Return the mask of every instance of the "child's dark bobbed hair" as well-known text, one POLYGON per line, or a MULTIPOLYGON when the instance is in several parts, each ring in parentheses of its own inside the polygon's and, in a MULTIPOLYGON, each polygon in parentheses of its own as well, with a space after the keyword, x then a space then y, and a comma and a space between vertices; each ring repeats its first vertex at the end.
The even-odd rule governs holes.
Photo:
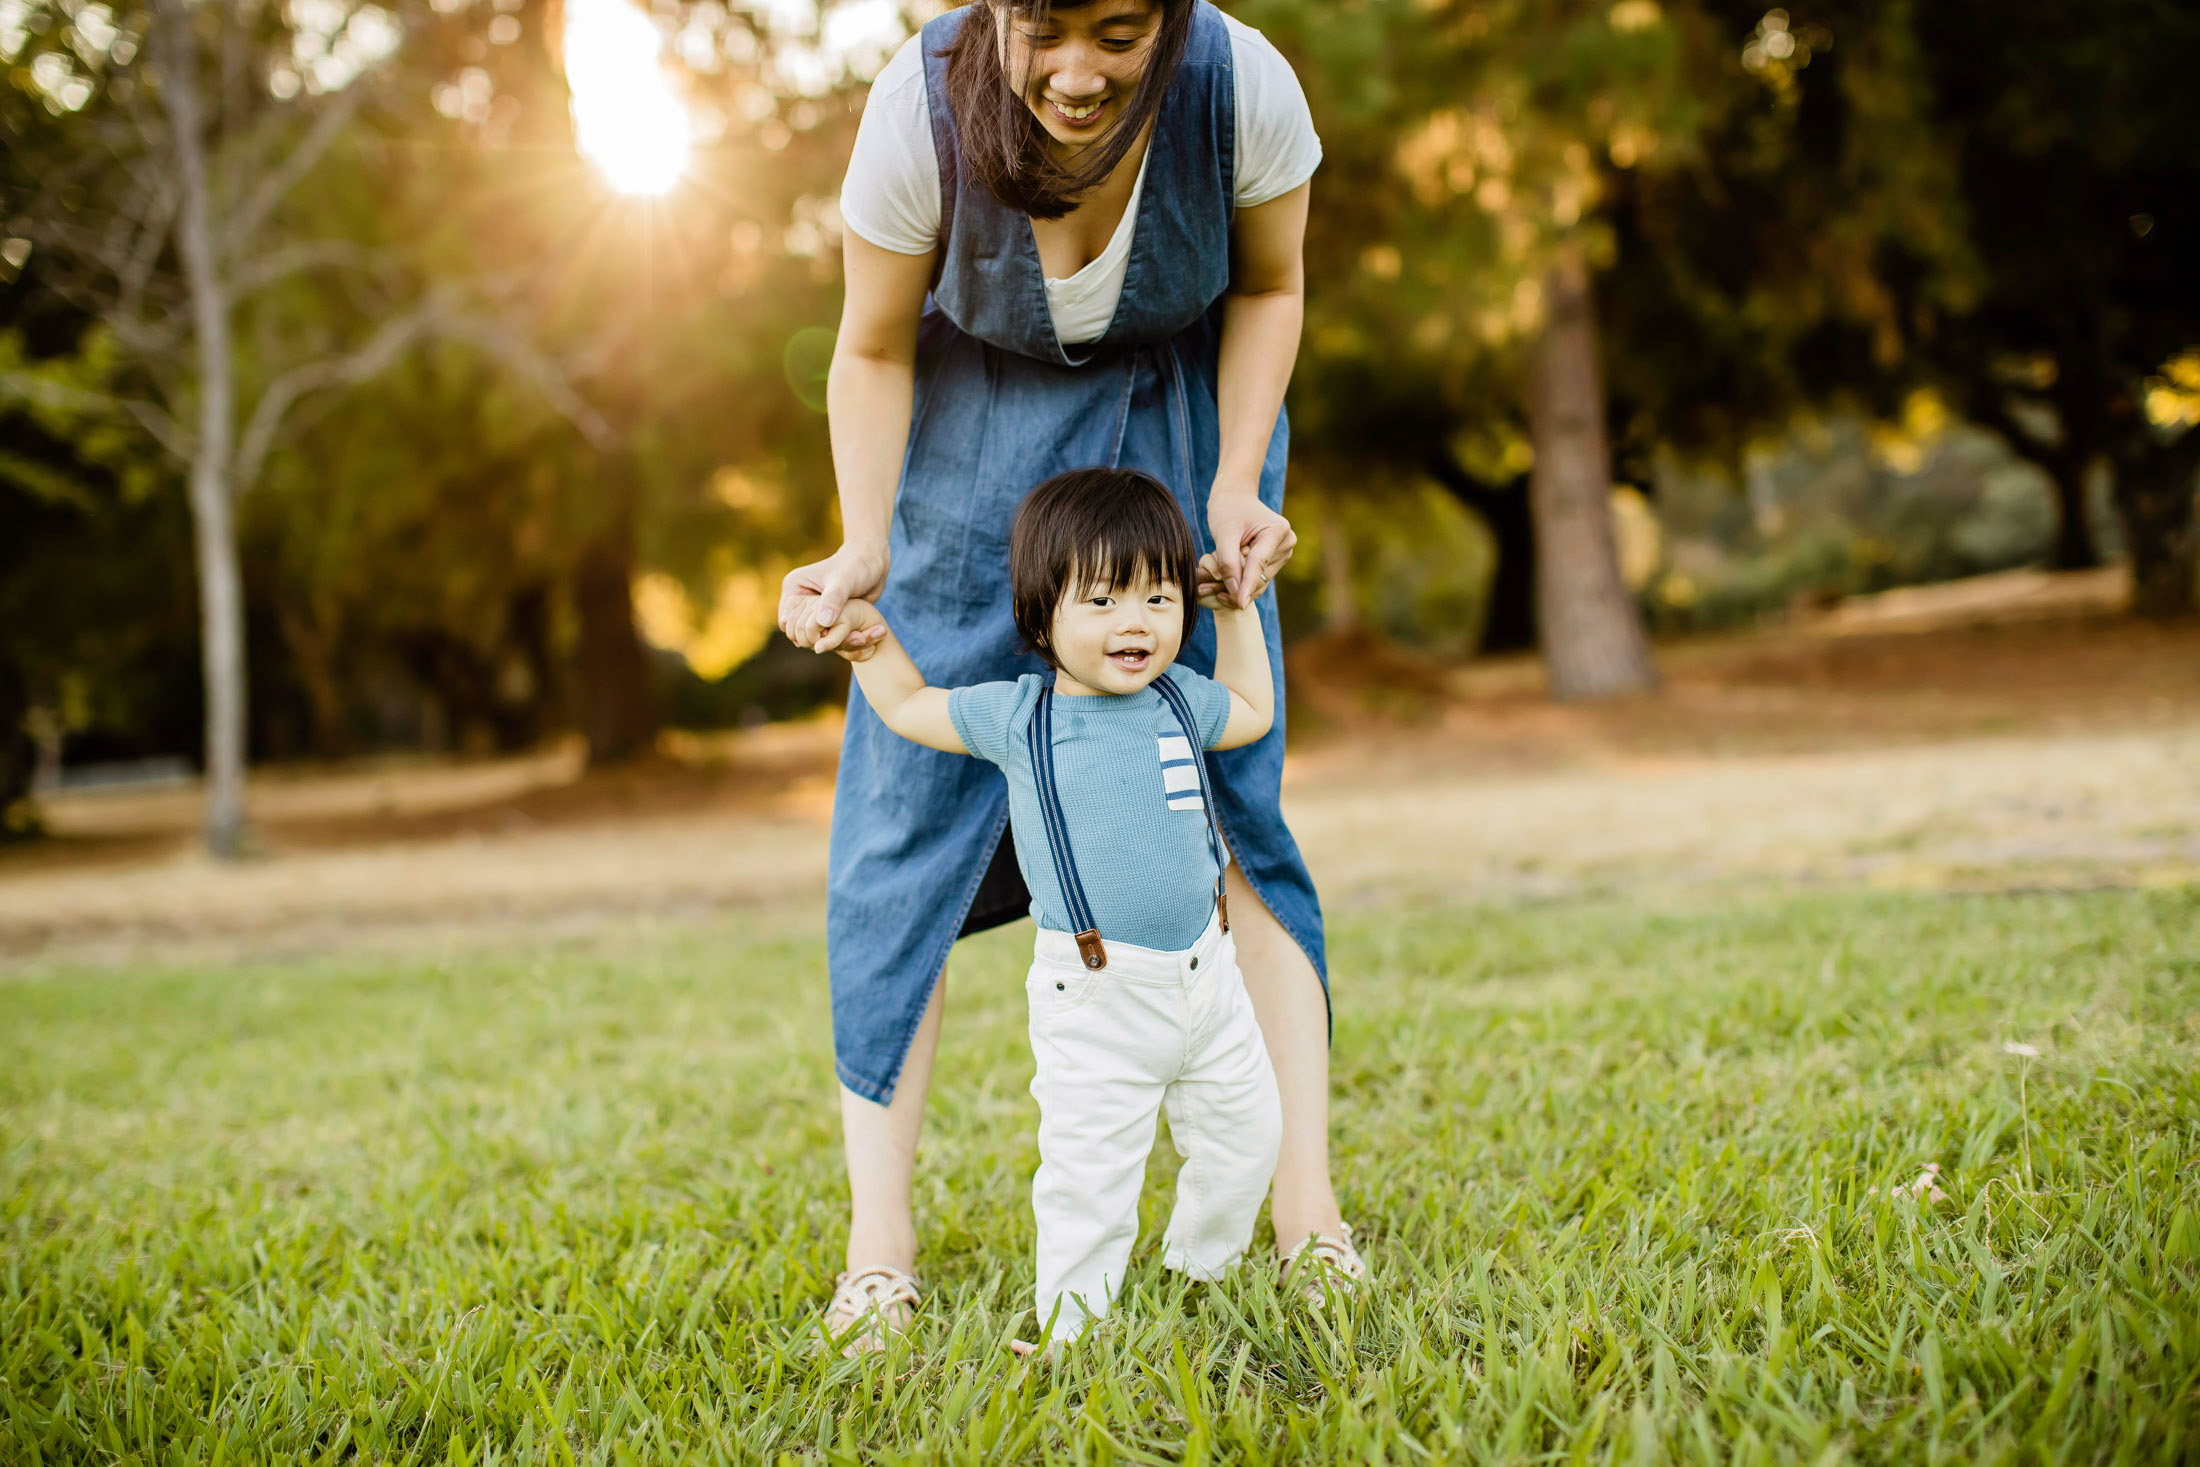
POLYGON ((1144 575, 1179 588, 1183 606, 1183 639, 1188 645, 1195 621, 1197 548, 1191 528, 1172 492, 1155 477, 1135 470, 1096 467, 1069 471, 1042 482, 1027 495, 1017 510, 1010 538, 1010 571, 1014 622, 1026 645, 1057 667, 1050 638, 1052 620, 1065 595, 1101 585, 1123 585, 1144 575))

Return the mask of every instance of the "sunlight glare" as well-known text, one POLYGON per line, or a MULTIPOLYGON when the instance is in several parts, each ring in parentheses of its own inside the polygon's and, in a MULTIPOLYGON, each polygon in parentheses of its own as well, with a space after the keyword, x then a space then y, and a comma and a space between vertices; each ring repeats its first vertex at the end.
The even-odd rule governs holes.
POLYGON ((690 121, 659 61, 663 38, 646 15, 625 0, 567 0, 563 50, 578 148, 617 193, 632 195, 664 195, 680 180, 688 164, 690 121))

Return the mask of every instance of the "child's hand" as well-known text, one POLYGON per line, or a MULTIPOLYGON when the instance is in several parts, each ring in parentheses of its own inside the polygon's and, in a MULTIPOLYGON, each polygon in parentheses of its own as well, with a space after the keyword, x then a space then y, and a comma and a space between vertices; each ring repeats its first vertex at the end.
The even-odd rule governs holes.
POLYGON ((1223 583, 1223 577, 1216 556, 1211 552, 1200 559, 1195 576, 1195 599, 1199 605, 1213 611, 1240 610, 1223 583))
POLYGON ((851 663, 867 662, 885 641, 889 630, 887 623, 872 603, 861 599, 850 599, 835 624, 820 634, 815 645, 818 652, 833 651, 851 663))
POLYGON ((798 645, 808 645, 817 653, 836 652, 851 661, 866 661, 886 635, 887 627, 874 606, 865 601, 853 618, 845 613, 831 628, 819 628, 815 621, 823 599, 815 594, 787 598, 782 607, 782 623, 798 645), (808 640, 794 634, 798 631, 806 633, 808 640))

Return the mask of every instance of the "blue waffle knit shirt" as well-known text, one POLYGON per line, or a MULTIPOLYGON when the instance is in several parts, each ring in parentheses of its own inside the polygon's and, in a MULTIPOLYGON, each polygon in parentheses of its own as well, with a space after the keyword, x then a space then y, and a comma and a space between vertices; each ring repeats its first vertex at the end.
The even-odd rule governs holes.
MULTIPOLYGON (((1166 701, 1150 686, 1132 695, 1056 696, 1052 701, 1052 741, 1056 780, 1078 875, 1102 939, 1166 951, 1181 951, 1195 944, 1212 916, 1217 869, 1193 750, 1166 701)), ((1033 898, 1031 915, 1045 929, 1075 931, 1047 844, 1027 733, 1045 680, 1036 674, 950 690, 948 714, 968 751, 1001 767, 1008 783, 1017 862, 1033 898)), ((1177 664, 1163 672, 1186 694, 1202 748, 1213 748, 1229 721, 1230 695, 1224 686, 1177 664)))

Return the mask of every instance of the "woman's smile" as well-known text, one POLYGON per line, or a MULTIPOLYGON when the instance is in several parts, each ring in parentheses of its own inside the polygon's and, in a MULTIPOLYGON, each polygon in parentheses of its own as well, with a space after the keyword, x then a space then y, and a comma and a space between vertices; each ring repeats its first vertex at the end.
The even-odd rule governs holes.
POLYGON ((1073 105, 1051 97, 1047 101, 1056 121, 1063 126, 1082 130, 1097 125, 1102 119, 1107 106, 1105 97, 1086 103, 1073 105))

